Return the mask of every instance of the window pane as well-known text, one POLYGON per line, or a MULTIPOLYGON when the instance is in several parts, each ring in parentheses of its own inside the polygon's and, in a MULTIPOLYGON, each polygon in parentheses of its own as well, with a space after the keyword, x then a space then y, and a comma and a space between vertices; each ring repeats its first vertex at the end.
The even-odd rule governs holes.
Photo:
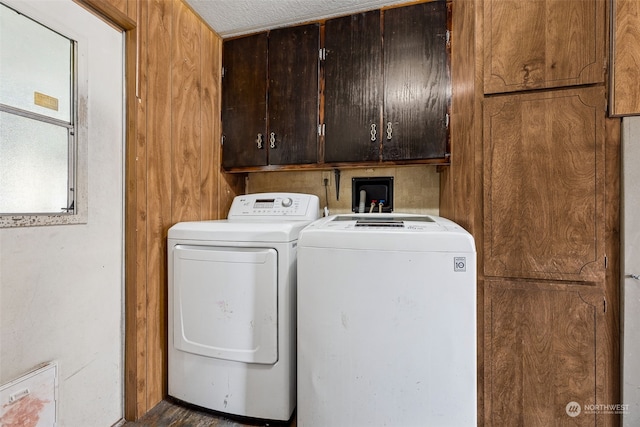
POLYGON ((0 214, 49 213, 60 213, 67 206, 69 166, 69 136, 66 128, 7 113, 0 112, 0 182, 0 214))
POLYGON ((72 69, 72 45, 70 40, 1 4, 0 7, 0 103, 16 108, 40 114, 70 123, 72 91, 71 83, 72 69))

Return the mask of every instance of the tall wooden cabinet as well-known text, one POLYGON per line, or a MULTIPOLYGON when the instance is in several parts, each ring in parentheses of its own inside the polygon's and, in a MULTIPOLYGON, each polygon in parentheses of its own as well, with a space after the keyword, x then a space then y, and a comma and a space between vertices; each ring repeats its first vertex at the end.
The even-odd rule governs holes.
POLYGON ((481 98, 482 229, 477 231, 482 242, 481 281, 483 288, 483 362, 484 424, 488 426, 615 425, 615 415, 585 410, 575 418, 566 411, 570 401, 584 406, 617 402, 615 393, 617 298, 616 288, 617 254, 614 245, 617 209, 615 163, 615 152, 606 149, 619 143, 607 118, 607 94, 605 85, 607 33, 607 3, 602 0, 544 0, 534 1, 484 0, 479 13, 482 31, 481 55, 484 59, 481 98))
MULTIPOLYGON (((564 406, 575 401, 585 406, 604 402, 605 366, 615 362, 611 353, 599 351, 609 344, 607 329, 608 302, 605 286, 607 268, 605 206, 605 96, 604 86, 528 92, 484 98, 484 145, 484 208, 485 346, 486 425, 558 425, 559 420, 569 421, 564 406)), ((576 425, 595 425, 601 414, 581 415, 576 425)))

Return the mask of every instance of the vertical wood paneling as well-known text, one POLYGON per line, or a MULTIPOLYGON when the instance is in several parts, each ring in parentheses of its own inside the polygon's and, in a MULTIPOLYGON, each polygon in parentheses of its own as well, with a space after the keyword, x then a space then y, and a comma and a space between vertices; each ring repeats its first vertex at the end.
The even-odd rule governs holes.
POLYGON ((181 221, 198 220, 200 216, 200 195, 201 175, 200 171, 201 123, 201 49, 200 21, 184 3, 179 2, 174 5, 173 22, 171 107, 172 113, 171 138, 172 139, 171 192, 172 213, 171 218, 173 223, 181 221))
MULTIPOLYGON (((146 104, 141 102, 135 97, 137 81, 130 76, 136 76, 137 62, 137 49, 126 48, 126 91, 128 95, 127 102, 126 164, 125 245, 125 269, 127 273, 125 283, 125 388, 125 418, 134 419, 144 414, 140 411, 145 402, 144 381, 146 370, 146 360, 140 355, 146 355, 146 342, 138 338, 146 336, 146 276, 147 272, 146 235, 146 211, 138 205, 138 201, 146 201, 146 104)), ((145 49, 146 37, 141 37, 139 26, 134 30, 126 33, 126 46, 130 47, 138 43, 141 50, 145 49)), ((146 21, 146 7, 141 7, 137 22, 146 21)), ((146 70, 140 69, 140 82, 146 81, 146 70)), ((146 90, 146 83, 141 86, 146 90)))
POLYGON ((611 57, 611 113, 615 115, 640 115, 640 57, 640 0, 613 0, 614 9, 612 35, 613 39, 611 57))
POLYGON ((202 22, 201 25, 202 42, 201 47, 201 65, 200 69, 202 92, 200 117, 201 125, 201 150, 200 163, 201 177, 200 196, 201 204, 200 219, 216 219, 218 207, 217 195, 219 158, 218 153, 220 147, 219 142, 219 134, 220 130, 215 119, 220 117, 219 102, 220 72, 221 40, 214 35, 202 22))
POLYGON ((148 191, 146 202, 146 212, 148 220, 147 239, 147 275, 146 354, 147 368, 145 377, 146 395, 145 412, 161 400, 165 393, 166 357, 166 233, 171 220, 171 204, 172 200, 171 183, 172 106, 171 101, 171 55, 173 31, 172 15, 175 2, 156 0, 148 2, 148 46, 147 53, 143 59, 148 67, 147 114, 147 175, 146 180, 148 191))
POLYGON ((127 155, 127 165, 134 169, 133 193, 127 193, 127 208, 132 211, 131 218, 128 213, 126 221, 132 221, 132 225, 127 227, 128 239, 135 241, 135 245, 125 253, 127 264, 127 294, 125 303, 126 309, 127 329, 125 351, 127 355, 125 365, 126 373, 125 416, 130 419, 143 416, 146 406, 146 381, 147 289, 148 260, 147 253, 147 214, 146 210, 147 190, 147 102, 138 102, 147 98, 147 69, 136 62, 140 53, 147 51, 147 40, 146 25, 148 21, 148 9, 146 1, 139 6, 137 19, 138 25, 135 32, 128 34, 133 38, 132 43, 137 43, 137 49, 127 49, 127 55, 130 59, 127 65, 135 78, 128 77, 128 85, 134 86, 126 91, 135 104, 136 124, 135 138, 127 137, 127 151, 131 150, 132 155, 127 155), (135 375, 129 374, 133 368, 135 375), (129 262, 135 258, 135 263, 129 262), (138 97, 132 95, 137 93, 138 97))
POLYGON ((478 426, 484 425, 484 324, 482 305, 484 299, 482 241, 482 154, 482 145, 479 139, 481 135, 482 115, 475 113, 481 111, 482 91, 482 65, 476 66, 479 56, 476 52, 483 52, 477 46, 482 43, 481 32, 477 27, 481 22, 476 19, 476 0, 457 0, 451 3, 451 76, 452 82, 450 136, 451 151, 450 166, 443 168, 440 174, 440 215, 452 219, 474 235, 476 241, 478 278, 477 299, 480 307, 477 318, 478 336, 478 426))
POLYGON ((136 0, 73 0, 78 4, 90 10, 95 14, 108 22, 113 24, 119 27, 123 30, 133 31, 136 27, 137 11, 136 7, 135 7, 130 4, 136 0))
MULTIPOLYGON (((604 402, 622 402, 620 382, 621 374, 620 358, 621 340, 620 332, 621 328, 620 284, 621 244, 621 235, 620 231, 621 221, 621 120, 615 119, 606 119, 605 160, 605 204, 607 208, 605 214, 605 231, 606 251, 609 267, 606 271, 606 279, 604 283, 605 298, 607 302, 607 309, 603 327, 599 332, 603 345, 597 348, 598 371, 602 373, 602 383, 599 387, 600 400, 604 402)), ((616 415, 605 415, 600 425, 609 426, 615 426, 618 419, 616 415)))

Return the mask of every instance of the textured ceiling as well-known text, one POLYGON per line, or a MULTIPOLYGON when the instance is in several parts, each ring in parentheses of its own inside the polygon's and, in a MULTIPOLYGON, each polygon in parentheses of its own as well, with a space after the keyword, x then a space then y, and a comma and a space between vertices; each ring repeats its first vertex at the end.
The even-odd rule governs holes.
POLYGON ((407 0, 185 0, 221 37, 226 38, 299 23, 374 9, 392 4, 407 3, 407 0))

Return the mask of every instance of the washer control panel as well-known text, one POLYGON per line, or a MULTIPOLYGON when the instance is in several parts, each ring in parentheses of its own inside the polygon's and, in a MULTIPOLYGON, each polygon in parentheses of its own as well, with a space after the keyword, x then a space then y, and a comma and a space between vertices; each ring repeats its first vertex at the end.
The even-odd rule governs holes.
POLYGON ((300 220, 313 220, 319 218, 319 201, 318 197, 314 195, 295 193, 258 193, 239 196, 235 197, 229 212, 228 220, 254 219, 259 218, 268 219, 272 218, 274 219, 286 217, 289 220, 299 219, 300 220))

